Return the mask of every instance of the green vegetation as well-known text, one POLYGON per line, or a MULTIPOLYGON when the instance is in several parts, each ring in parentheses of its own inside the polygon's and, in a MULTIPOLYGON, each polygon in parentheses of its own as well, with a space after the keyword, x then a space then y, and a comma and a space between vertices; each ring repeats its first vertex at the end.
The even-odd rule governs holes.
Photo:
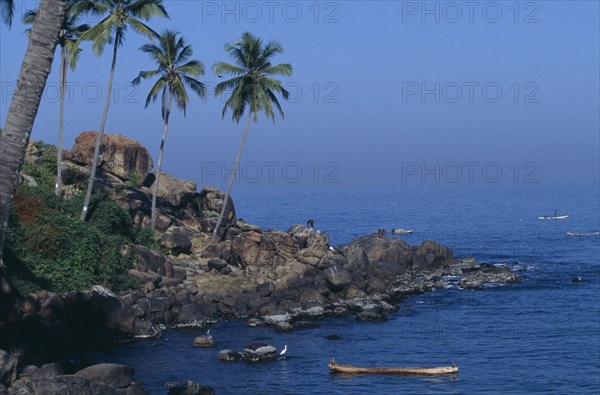
POLYGON ((78 194, 64 201, 54 195, 54 175, 52 165, 56 166, 55 147, 36 142, 42 153, 42 165, 27 164, 22 168, 36 179, 39 187, 19 186, 14 198, 4 254, 4 260, 13 283, 22 294, 45 288, 57 292, 86 289, 97 284, 103 285, 113 290, 133 289, 138 285, 127 273, 132 266, 134 257, 126 258, 119 253, 123 245, 140 244, 151 247, 157 247, 149 229, 135 227, 128 213, 105 195, 93 194, 87 222, 78 221, 79 210, 83 201, 83 194, 78 194))

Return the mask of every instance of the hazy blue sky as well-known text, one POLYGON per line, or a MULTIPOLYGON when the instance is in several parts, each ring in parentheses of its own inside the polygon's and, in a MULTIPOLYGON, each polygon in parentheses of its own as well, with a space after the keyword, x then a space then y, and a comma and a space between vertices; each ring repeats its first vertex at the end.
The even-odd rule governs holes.
MULTIPOLYGON (((295 75, 285 80, 293 99, 284 105, 286 117, 274 125, 263 117, 252 126, 243 159, 242 186, 251 188, 256 177, 275 188, 306 187, 372 186, 386 183, 409 185, 461 182, 481 183, 538 181, 542 183, 598 183, 599 174, 599 106, 599 3, 595 1, 473 2, 348 1, 256 2, 168 1, 166 5, 172 20, 153 19, 149 24, 159 31, 167 27, 181 32, 194 47, 194 56, 203 62, 208 73, 201 79, 211 86, 219 80, 210 72, 214 62, 227 59, 223 44, 234 41, 245 31, 281 42, 287 52, 274 61, 292 63, 295 75)), ((224 176, 213 174, 216 165, 231 168, 244 126, 221 118, 222 99, 211 95, 205 102, 192 98, 187 117, 174 113, 166 148, 164 170, 202 184, 224 185, 224 176)), ((156 159, 162 127, 158 102, 145 110, 143 104, 151 82, 144 82, 137 91, 128 84, 140 70, 153 68, 148 58, 137 50, 146 40, 130 31, 118 59, 113 102, 106 133, 123 133, 143 143, 156 159)), ((94 56, 86 43, 77 70, 69 75, 71 85, 66 111, 65 146, 70 147, 77 133, 99 127, 110 62, 109 48, 101 59, 94 56)), ((23 26, 17 21, 10 30, 0 26, 1 87, 0 124, 4 124, 10 98, 26 46, 23 26)), ((58 106, 58 58, 33 130, 32 139, 57 142, 58 106)), ((36 2, 16 1, 19 15, 36 2)))

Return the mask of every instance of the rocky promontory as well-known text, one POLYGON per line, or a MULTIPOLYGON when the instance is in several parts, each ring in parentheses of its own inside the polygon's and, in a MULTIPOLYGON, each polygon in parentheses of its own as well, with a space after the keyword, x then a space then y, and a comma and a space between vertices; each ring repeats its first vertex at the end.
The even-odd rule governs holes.
MULTIPOLYGON (((327 234, 295 223, 286 230, 265 229, 238 219, 233 200, 229 199, 218 242, 212 236, 218 213, 224 204, 224 193, 213 187, 203 187, 199 192, 195 183, 161 173, 158 196, 157 239, 162 251, 156 251, 140 245, 122 245, 120 253, 136 260, 129 273, 139 281, 139 288, 116 294, 100 286, 88 291, 57 294, 45 291, 27 295, 12 304, 0 325, 0 336, 15 354, 39 365, 92 338, 137 337, 158 336, 164 327, 203 326, 221 317, 250 318, 249 325, 270 325, 282 332, 313 326, 325 316, 346 317, 377 322, 386 320, 386 315, 398 309, 396 302, 404 296, 451 286, 464 289, 483 289, 487 283, 516 283, 521 279, 507 267, 479 263, 454 257, 452 250, 429 239, 413 247, 399 237, 364 236, 341 246, 332 246, 327 234)), ((97 188, 124 208, 137 226, 148 226, 150 222, 151 192, 155 177, 150 171, 153 162, 145 147, 123 136, 107 135, 103 141, 103 156, 99 167, 97 188)), ((77 192, 76 186, 85 177, 95 133, 87 132, 78 137, 72 149, 65 154, 65 183, 76 187, 66 188, 65 199, 77 192)), ((34 147, 29 147, 26 159, 34 164, 39 158, 34 147)), ((68 380, 55 375, 62 385, 74 382, 84 385, 77 374, 68 380)), ((0 375, 6 385, 15 381, 6 375, 0 375)), ((224 361, 236 353, 223 354, 224 361)))

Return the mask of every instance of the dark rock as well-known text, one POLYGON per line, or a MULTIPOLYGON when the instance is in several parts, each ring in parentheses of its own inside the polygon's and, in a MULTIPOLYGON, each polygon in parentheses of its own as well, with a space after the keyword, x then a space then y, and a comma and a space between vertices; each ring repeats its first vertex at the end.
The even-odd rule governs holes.
POLYGON ((161 247, 169 249, 173 254, 178 254, 183 253, 187 254, 190 253, 192 246, 192 238, 193 234, 191 230, 181 227, 170 227, 161 237, 159 241, 161 247))
POLYGON ((64 373, 63 369, 60 364, 56 363, 49 364, 43 365, 33 373, 29 374, 29 377, 33 380, 37 380, 48 379, 56 377, 61 375, 64 373))
POLYGON ((210 335, 202 335, 195 338, 192 343, 193 346, 203 348, 211 348, 216 346, 216 344, 212 336, 210 335))
POLYGON ((168 395, 213 395, 216 393, 212 387, 205 386, 193 381, 189 381, 184 384, 179 385, 174 387, 169 390, 168 395))
POLYGON ((273 346, 261 343, 257 343, 246 346, 243 353, 244 355, 244 360, 248 362, 261 362, 272 361, 276 359, 276 348, 273 346))
POLYGON ((3 350, 0 350, 0 383, 8 383, 15 380, 17 374, 18 356, 14 355, 3 350))
POLYGON ((253 327, 263 326, 264 324, 265 323, 261 320, 257 318, 252 318, 248 320, 248 326, 253 327))
POLYGON ((244 360, 244 354, 239 352, 231 351, 233 350, 225 349, 227 350, 223 350, 219 351, 218 356, 218 360, 228 362, 240 362, 244 360))
POLYGON ((520 282, 521 278, 512 272, 508 267, 491 265, 492 264, 481 264, 479 267, 465 273, 459 284, 463 289, 472 289, 474 290, 483 289, 484 284, 504 284, 520 282))
POLYGON ((261 284, 257 286, 257 293, 261 295, 262 296, 270 296, 271 294, 276 288, 274 283, 270 281, 262 283, 261 284))
POLYGON ((290 323, 286 322, 278 322, 275 326, 275 327, 278 332, 285 333, 293 331, 294 328, 293 327, 290 323))
POLYGON ((364 249, 368 257, 369 262, 372 264, 376 262, 390 262, 405 265, 407 256, 410 254, 410 246, 403 240, 399 238, 379 238, 376 236, 372 235, 370 236, 366 236, 353 240, 347 247, 343 248, 344 251, 348 251, 349 247, 354 246, 364 249))
POLYGON ((341 267, 333 266, 323 271, 323 276, 327 281, 330 288, 335 292, 339 291, 352 283, 352 278, 351 273, 341 267))
POLYGON ((371 277, 379 279, 383 281, 391 281, 397 276, 406 272, 405 268, 401 265, 393 262, 375 262, 370 265, 369 269, 369 273, 371 277))
POLYGON ((383 322, 387 320, 387 319, 383 314, 377 313, 373 311, 362 311, 357 315, 357 319, 362 321, 377 322, 383 322))
POLYGON ((133 367, 119 364, 97 364, 78 371, 75 376, 83 378, 93 382, 99 382, 114 388, 126 388, 131 384, 135 370, 133 367))
MULTIPOLYGON (((213 187, 204 187, 200 193, 200 197, 202 201, 200 209, 205 212, 211 212, 220 213, 221 209, 222 209, 225 196, 225 193, 213 187)), ((227 227, 231 224, 235 224, 237 222, 235 209, 232 197, 229 196, 223 220, 223 227, 227 227)), ((216 217, 214 222, 216 225, 216 217)))
POLYGON ((228 264, 228 262, 222 259, 217 258, 213 258, 208 261, 208 267, 212 269, 214 269, 218 271, 227 266, 228 264))
MULTIPOLYGON (((196 183, 176 178, 166 173, 161 171, 158 187, 158 192, 157 196, 167 202, 174 206, 179 206, 187 195, 193 195, 196 191, 196 183)), ((155 180, 156 178, 154 173, 149 173, 144 182, 144 186, 153 189, 155 180)))
POLYGON ((220 274, 225 275, 229 275, 232 271, 232 269, 231 268, 226 266, 226 267, 221 268, 219 271, 220 274))
POLYGON ((134 248, 139 257, 140 261, 139 263, 143 265, 147 270, 139 270, 144 271, 148 270, 162 275, 165 275, 164 264, 166 260, 164 256, 143 246, 137 245, 134 248))

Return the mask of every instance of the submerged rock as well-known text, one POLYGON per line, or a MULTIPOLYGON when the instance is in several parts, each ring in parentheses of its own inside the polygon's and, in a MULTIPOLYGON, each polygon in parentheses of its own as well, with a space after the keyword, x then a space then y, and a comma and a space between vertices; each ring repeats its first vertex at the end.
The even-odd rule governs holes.
POLYGON ((216 393, 212 387, 204 386, 194 381, 188 381, 184 383, 177 383, 170 388, 168 395, 213 395, 216 393))

